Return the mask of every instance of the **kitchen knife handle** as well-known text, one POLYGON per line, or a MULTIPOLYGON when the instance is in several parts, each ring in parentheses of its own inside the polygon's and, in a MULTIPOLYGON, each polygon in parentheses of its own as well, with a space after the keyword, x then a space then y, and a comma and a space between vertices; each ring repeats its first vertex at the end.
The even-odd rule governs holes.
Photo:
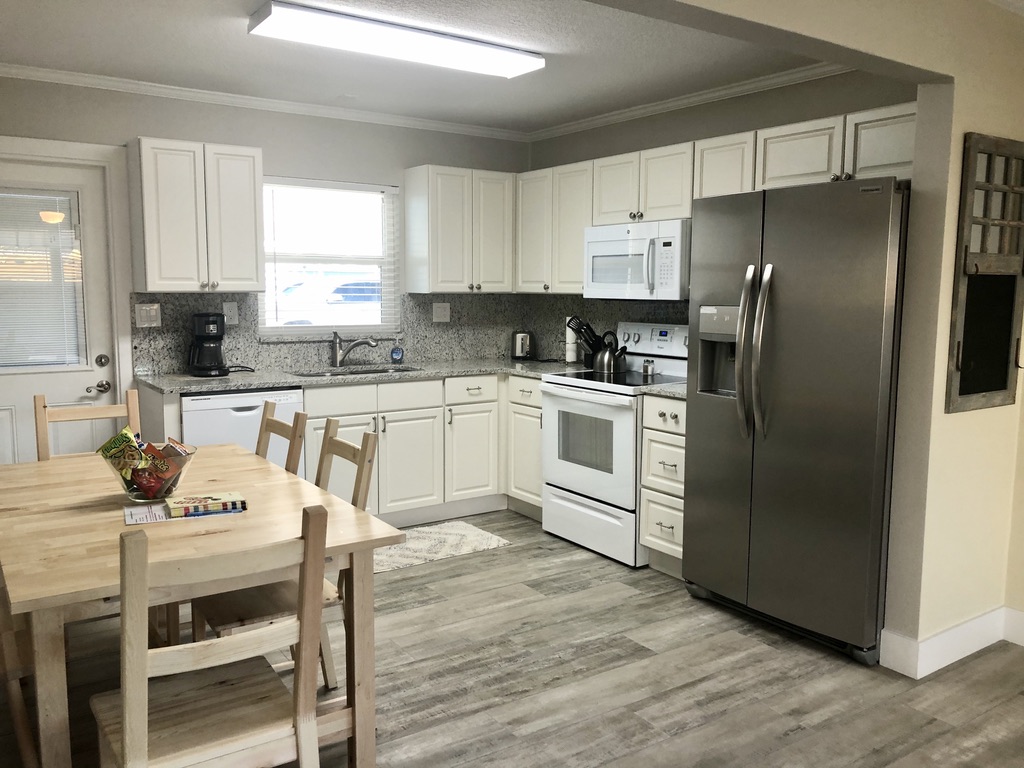
POLYGON ((745 440, 750 437, 750 422, 751 418, 746 389, 744 373, 747 350, 747 329, 751 297, 756 269, 754 265, 748 265, 743 284, 738 311, 735 360, 735 377, 737 412, 740 423, 740 430, 745 440))
POLYGON ((763 337, 768 300, 773 276, 773 264, 766 264, 762 278, 755 315, 753 333, 753 344, 751 362, 752 394, 755 428, 761 430, 762 436, 766 438, 766 426, 763 408, 761 380, 761 359, 763 348, 763 337))

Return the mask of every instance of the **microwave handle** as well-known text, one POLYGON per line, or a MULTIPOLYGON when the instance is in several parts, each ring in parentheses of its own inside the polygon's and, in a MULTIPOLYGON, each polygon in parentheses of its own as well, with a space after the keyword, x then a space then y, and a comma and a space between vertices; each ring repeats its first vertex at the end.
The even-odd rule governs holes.
POLYGON ((653 294, 655 289, 654 278, 654 259, 656 238, 649 238, 648 243, 646 257, 644 263, 644 273, 645 285, 649 293, 653 294))

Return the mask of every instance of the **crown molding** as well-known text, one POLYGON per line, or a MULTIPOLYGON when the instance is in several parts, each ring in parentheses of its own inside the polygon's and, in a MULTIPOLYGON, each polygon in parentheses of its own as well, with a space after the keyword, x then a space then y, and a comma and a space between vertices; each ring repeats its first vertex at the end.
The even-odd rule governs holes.
POLYGON ((526 134, 521 132, 342 108, 165 85, 156 83, 106 76, 0 63, 0 77, 52 83, 225 106, 400 127, 522 142, 526 141, 526 134))
POLYGON ((561 136, 718 101, 842 74, 855 69, 844 65, 821 63, 744 81, 730 85, 698 92, 664 101, 638 106, 529 133, 525 139, 531 142, 561 136))
POLYGON ((538 141, 736 97, 838 75, 855 70, 846 66, 822 63, 761 77, 660 102, 634 107, 533 132, 521 132, 356 110, 173 86, 128 79, 10 64, 0 63, 0 77, 29 80, 248 109, 359 122, 520 142, 538 141))

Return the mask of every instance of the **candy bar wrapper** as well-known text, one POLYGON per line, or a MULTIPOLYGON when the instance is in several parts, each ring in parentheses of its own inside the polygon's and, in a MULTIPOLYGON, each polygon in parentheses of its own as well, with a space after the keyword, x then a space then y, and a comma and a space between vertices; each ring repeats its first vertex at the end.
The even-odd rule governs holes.
POLYGON ((147 443, 142 450, 143 457, 149 458, 148 464, 138 466, 131 471, 131 478, 137 487, 149 498, 156 498, 165 482, 178 474, 175 468, 171 466, 163 452, 151 443, 147 443))
POLYGON ((126 480, 130 479, 134 468, 144 466, 149 462, 149 458, 143 459, 144 454, 140 448, 135 436, 130 427, 127 426, 111 438, 97 450, 126 480), (143 460, 145 464, 138 464, 143 460))
MULTIPOLYGON (((169 437, 162 450, 165 457, 172 456, 186 456, 188 452, 184 445, 178 441, 169 437)), ((175 482, 179 473, 173 466, 170 466, 170 474, 164 478, 157 492, 157 496, 163 496, 168 488, 175 482)))

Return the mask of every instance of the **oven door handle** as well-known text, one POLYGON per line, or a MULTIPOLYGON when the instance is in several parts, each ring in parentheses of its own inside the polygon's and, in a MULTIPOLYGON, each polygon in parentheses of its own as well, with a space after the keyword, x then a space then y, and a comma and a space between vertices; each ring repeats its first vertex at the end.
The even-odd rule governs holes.
POLYGON ((636 405, 636 398, 628 395, 618 395, 598 392, 548 383, 541 383, 541 391, 551 396, 595 404, 634 409, 636 405))

